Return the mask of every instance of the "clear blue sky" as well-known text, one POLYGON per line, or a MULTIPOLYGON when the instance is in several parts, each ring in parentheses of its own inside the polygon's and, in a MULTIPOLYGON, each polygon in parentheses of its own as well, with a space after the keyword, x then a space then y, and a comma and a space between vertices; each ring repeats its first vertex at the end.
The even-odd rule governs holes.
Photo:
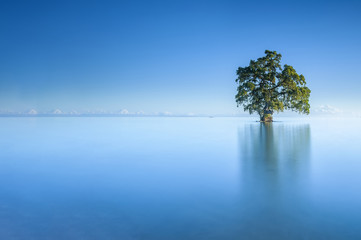
POLYGON ((159 111, 205 113, 212 114, 242 112, 235 107, 234 96, 236 92, 235 73, 237 67, 247 65, 250 59, 261 57, 266 49, 278 51, 283 55, 283 64, 289 64, 305 76, 311 91, 311 107, 323 104, 327 104, 346 109, 361 111, 361 1, 123 1, 3 1, 0 6, 0 110, 26 111, 33 108, 43 111, 59 108, 65 111, 101 109, 115 111, 124 108, 133 111, 155 112, 159 111))

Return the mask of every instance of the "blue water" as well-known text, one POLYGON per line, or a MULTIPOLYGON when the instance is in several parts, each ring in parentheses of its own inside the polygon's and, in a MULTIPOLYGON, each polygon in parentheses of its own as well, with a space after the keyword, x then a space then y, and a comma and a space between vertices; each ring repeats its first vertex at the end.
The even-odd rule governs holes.
POLYGON ((0 239, 125 239, 331 239, 361 239, 361 128, 360 119, 282 119, 266 126, 248 118, 85 118, 0 118, 0 239))

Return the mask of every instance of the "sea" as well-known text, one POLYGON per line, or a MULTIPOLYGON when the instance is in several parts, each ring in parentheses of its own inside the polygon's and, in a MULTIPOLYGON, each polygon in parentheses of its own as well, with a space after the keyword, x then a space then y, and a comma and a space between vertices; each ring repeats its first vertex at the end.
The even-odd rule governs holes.
POLYGON ((361 118, 275 118, 275 122, 267 124, 258 122, 256 118, 237 117, 9 117, 1 117, 0 122, 0 240, 23 240, 92 239, 143 240, 264 239, 361 239, 361 118))

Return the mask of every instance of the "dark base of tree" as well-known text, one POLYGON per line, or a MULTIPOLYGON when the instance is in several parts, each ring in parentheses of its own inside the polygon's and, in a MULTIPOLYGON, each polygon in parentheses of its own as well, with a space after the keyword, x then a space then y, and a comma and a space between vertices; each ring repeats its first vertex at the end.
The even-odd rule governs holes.
POLYGON ((266 114, 263 116, 261 116, 260 121, 261 122, 273 122, 273 116, 270 114, 266 114))

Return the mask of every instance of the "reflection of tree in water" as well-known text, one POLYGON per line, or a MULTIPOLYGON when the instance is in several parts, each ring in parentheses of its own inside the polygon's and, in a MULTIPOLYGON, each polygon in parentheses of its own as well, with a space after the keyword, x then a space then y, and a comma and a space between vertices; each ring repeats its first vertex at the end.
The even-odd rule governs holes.
POLYGON ((254 124, 246 125, 244 130, 239 129, 239 141, 242 172, 242 181, 246 188, 253 186, 259 192, 275 194, 281 190, 294 187, 307 178, 310 150, 310 128, 309 124, 293 124, 271 123, 269 124, 254 124))
POLYGON ((308 207, 304 204, 307 190, 308 174, 308 169, 310 154, 310 126, 307 124, 292 124, 272 123, 270 124, 254 124, 246 125, 244 130, 239 129, 239 145, 241 165, 241 177, 240 200, 239 206, 240 210, 239 214, 242 219, 240 223, 242 235, 248 236, 252 239, 289 239, 291 232, 296 233, 302 225, 296 223, 305 222, 304 217, 308 207))

